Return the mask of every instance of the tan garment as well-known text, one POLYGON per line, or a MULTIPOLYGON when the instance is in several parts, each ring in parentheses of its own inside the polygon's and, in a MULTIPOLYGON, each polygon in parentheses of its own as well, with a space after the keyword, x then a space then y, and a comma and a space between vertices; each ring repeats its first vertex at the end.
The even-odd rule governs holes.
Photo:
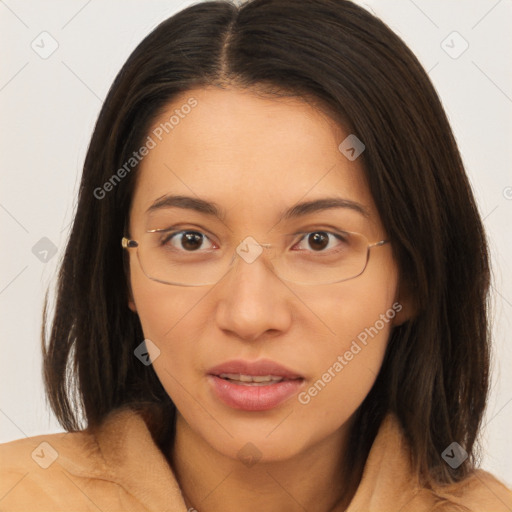
MULTIPOLYGON (((123 409, 111 413, 95 436, 85 431, 37 436, 0 444, 0 512, 80 512, 84 511, 105 512, 186 512, 187 508, 183 500, 179 486, 167 461, 154 441, 142 416, 131 410, 123 409)), ((465 505, 473 512, 512 512, 512 493, 488 473, 479 470, 466 482, 448 487, 434 496, 432 492, 417 488, 411 480, 408 468, 406 445, 397 421, 393 416, 388 416, 382 424, 368 458, 361 483, 348 509, 349 512, 390 512, 453 511, 464 510, 453 504, 465 505)))

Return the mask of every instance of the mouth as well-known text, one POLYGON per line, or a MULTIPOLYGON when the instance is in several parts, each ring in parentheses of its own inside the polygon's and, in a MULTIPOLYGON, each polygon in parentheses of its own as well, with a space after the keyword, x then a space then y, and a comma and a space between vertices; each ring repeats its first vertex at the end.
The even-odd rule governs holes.
POLYGON ((234 409, 249 411, 262 411, 276 408, 298 392, 305 381, 304 377, 293 371, 275 362, 268 360, 262 360, 254 362, 238 360, 227 362, 210 369, 207 375, 215 398, 234 409))
POLYGON ((287 379, 286 377, 271 375, 261 376, 238 374, 231 374, 223 373, 218 375, 218 377, 231 382, 238 385, 255 386, 263 386, 270 385, 288 380, 297 380, 295 379, 287 379))
POLYGON ((256 360, 258 361, 237 360, 233 360, 222 363, 209 369, 207 373, 213 375, 228 379, 244 382, 260 382, 283 379, 291 380, 301 378, 303 378, 303 376, 279 363, 268 359, 256 360))

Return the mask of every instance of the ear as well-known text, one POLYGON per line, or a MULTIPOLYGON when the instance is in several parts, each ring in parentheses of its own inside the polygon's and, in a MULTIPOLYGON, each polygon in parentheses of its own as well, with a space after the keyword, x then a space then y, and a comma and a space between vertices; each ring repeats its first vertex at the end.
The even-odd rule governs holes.
POLYGON ((132 291, 130 280, 128 278, 128 306, 131 311, 135 313, 137 312, 137 310, 132 291))
POLYGON ((128 295, 128 306, 131 311, 135 313, 137 310, 132 291, 130 274, 129 255, 123 253, 123 266, 125 278, 127 283, 128 295))
POLYGON ((396 313, 392 325, 395 326, 399 326, 415 317, 417 313, 417 309, 415 297, 412 291, 412 287, 410 282, 405 282, 401 280, 398 286, 393 307, 396 313))
POLYGON ((137 312, 136 306, 134 301, 130 299, 128 303, 128 305, 129 309, 135 313, 137 312))

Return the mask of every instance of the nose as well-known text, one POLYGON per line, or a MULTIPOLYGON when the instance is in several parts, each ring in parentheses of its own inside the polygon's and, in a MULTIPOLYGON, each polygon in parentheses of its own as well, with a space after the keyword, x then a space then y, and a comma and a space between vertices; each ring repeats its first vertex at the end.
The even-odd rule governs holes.
POLYGON ((230 270, 217 285, 218 300, 215 316, 217 326, 221 329, 247 341, 254 341, 266 335, 275 336, 288 330, 291 324, 292 314, 291 293, 283 283, 274 273, 264 254, 252 261, 237 255, 230 270))

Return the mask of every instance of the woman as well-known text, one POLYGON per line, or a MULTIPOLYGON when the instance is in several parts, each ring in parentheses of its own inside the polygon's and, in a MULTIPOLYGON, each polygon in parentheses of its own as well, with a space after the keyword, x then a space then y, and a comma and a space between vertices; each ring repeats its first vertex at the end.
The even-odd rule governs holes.
POLYGON ((254 0, 238 8, 226 2, 206 2, 187 8, 161 24, 136 48, 115 80, 99 116, 85 162, 76 216, 60 273, 57 302, 49 340, 43 339, 45 376, 49 402, 67 433, 35 437, 2 445, 2 510, 298 511, 512 510, 512 494, 493 476, 477 468, 475 443, 487 397, 489 341, 486 306, 489 283, 488 253, 482 224, 447 118, 426 73, 402 41, 380 21, 352 2, 329 0, 254 0))

